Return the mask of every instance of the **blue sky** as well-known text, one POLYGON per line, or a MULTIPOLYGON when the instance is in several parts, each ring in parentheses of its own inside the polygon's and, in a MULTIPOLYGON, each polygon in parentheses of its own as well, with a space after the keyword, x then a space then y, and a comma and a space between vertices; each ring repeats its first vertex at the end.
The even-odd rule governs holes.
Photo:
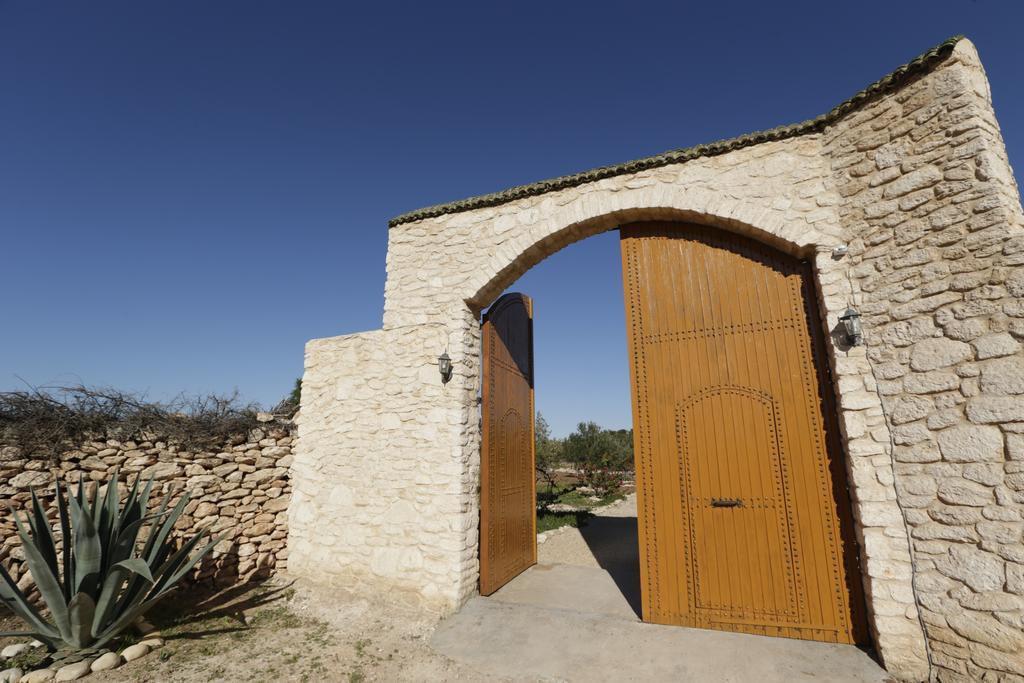
MULTIPOLYGON (((245 399, 272 405, 300 373, 305 340, 380 327, 388 218, 418 207, 813 117, 951 34, 965 33, 977 43, 989 75, 1011 162, 1024 163, 1024 93, 1019 40, 1024 4, 984 0, 829 3, 631 2, 602 7, 595 3, 480 3, 194 2, 39 2, 0 0, 0 261, 5 295, 0 313, 0 389, 71 382, 117 386, 164 398, 180 393, 239 391, 245 399)), ((630 423, 618 241, 614 232, 573 245, 530 271, 515 287, 535 297, 538 405, 560 435, 585 418, 616 428, 630 423)))

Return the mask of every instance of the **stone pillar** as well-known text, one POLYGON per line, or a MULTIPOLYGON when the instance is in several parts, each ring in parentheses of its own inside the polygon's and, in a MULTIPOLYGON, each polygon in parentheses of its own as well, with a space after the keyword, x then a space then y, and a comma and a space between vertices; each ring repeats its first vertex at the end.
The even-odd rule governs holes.
MULTIPOLYGON (((838 211, 850 237, 851 275, 864 317, 867 367, 881 397, 887 429, 868 434, 882 439, 874 447, 880 465, 888 466, 891 453, 898 502, 910 527, 912 566, 892 565, 893 572, 913 571, 913 584, 926 635, 933 674, 944 681, 977 680, 1006 672, 1024 676, 1024 551, 1021 544, 1024 486, 1024 453, 1020 448, 1024 422, 1024 300, 1024 231, 1019 199, 991 105, 987 81, 973 45, 964 39, 936 70, 854 113, 826 133, 825 149, 832 161, 834 183, 843 199, 838 211)), ((906 533, 895 518, 883 536, 891 542, 906 533)), ((865 537, 864 551, 870 556, 878 546, 865 537)), ((861 439, 851 438, 850 449, 860 449, 861 439)), ((860 505, 862 521, 870 508, 860 505)))
POLYGON ((291 572, 369 595, 383 595, 443 614, 453 609, 474 589, 476 529, 474 454, 478 451, 475 408, 477 331, 467 310, 449 325, 425 323, 312 341, 307 344, 298 440, 292 470, 294 494, 290 510, 289 559, 291 572), (457 362, 451 382, 442 384, 436 358, 447 349, 457 362))

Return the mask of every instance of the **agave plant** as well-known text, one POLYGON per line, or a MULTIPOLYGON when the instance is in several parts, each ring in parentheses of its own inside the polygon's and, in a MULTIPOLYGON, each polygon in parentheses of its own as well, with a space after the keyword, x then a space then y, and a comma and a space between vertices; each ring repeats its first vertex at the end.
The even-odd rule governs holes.
POLYGON ((176 550, 170 532, 190 499, 187 491, 172 509, 167 509, 172 495, 169 491, 155 513, 147 513, 153 478, 140 489, 137 477, 122 506, 119 500, 116 470, 102 498, 98 490, 91 496, 86 496, 84 482, 80 482, 75 496, 56 482, 56 501, 63 547, 59 556, 52 527, 34 490, 26 525, 12 509, 28 568, 50 615, 48 621, 17 586, 7 571, 0 565, 0 599, 30 627, 26 632, 0 633, 0 636, 31 635, 53 650, 74 651, 99 649, 122 632, 167 594, 221 539, 213 538, 192 555, 203 539, 211 535, 203 528, 176 550))

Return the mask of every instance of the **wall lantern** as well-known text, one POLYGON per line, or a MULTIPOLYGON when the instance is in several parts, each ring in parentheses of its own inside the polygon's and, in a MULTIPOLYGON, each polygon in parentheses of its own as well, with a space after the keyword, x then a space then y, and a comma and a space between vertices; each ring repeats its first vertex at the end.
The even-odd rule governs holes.
POLYGON ((845 329, 846 341, 850 346, 857 346, 861 344, 863 340, 861 324, 861 316, 859 312, 852 308, 848 308, 845 312, 839 319, 845 329))
POLYGON ((453 367, 451 359, 446 351, 438 357, 438 368, 442 379, 442 383, 445 384, 451 379, 453 371, 453 367))

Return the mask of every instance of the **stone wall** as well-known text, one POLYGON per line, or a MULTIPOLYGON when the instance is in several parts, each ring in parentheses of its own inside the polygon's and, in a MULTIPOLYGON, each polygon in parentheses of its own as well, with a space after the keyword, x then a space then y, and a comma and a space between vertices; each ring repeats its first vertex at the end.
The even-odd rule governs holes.
POLYGON ((476 589, 479 459, 479 312, 531 266, 573 241, 637 220, 695 221, 748 235, 813 262, 823 325, 832 332, 848 304, 863 308, 866 345, 849 348, 837 333, 828 337, 874 644, 889 671, 903 680, 1024 677, 1024 652, 1021 648, 1021 439, 1024 435, 1022 353, 1024 219, 990 104, 987 83, 972 44, 962 39, 910 80, 898 78, 843 107, 827 124, 715 153, 568 185, 555 182, 507 201, 469 203, 397 224, 390 229, 383 330, 308 343, 303 401, 295 463, 296 502, 290 513, 291 570, 310 579, 356 585, 362 591, 392 596, 395 588, 441 612, 453 610, 476 589), (452 381, 442 386, 434 363, 446 349, 456 363, 452 381), (832 251, 847 244, 845 257, 832 251))
POLYGON ((436 364, 438 355, 447 348, 461 356, 478 342, 475 336, 466 342, 439 326, 428 324, 311 341, 307 350, 299 426, 299 454, 293 466, 294 499, 290 522, 291 572, 358 591, 388 594, 389 599, 415 602, 442 614, 476 588, 476 519, 474 465, 469 464, 458 427, 476 421, 470 412, 475 405, 462 382, 441 383, 436 364))
POLYGON ((215 533, 227 535, 193 573, 192 579, 222 584, 245 581, 287 568, 287 509, 292 495, 289 469, 292 459, 293 427, 288 421, 272 420, 218 449, 200 452, 187 451, 158 439, 90 441, 52 461, 42 457, 26 457, 14 446, 0 446, 0 561, 23 589, 32 585, 8 505, 20 512, 30 505, 30 490, 35 490, 58 528, 53 497, 55 479, 73 487, 82 477, 88 492, 104 485, 119 467, 119 482, 129 485, 140 475, 144 482, 156 475, 151 501, 155 507, 168 491, 174 491, 171 506, 187 488, 192 497, 172 533, 178 539, 188 538, 200 527, 210 526, 215 533))
MULTIPOLYGON (((893 459, 897 495, 912 537, 913 567, 893 561, 892 572, 912 573, 934 670, 940 681, 976 680, 1009 672, 1024 677, 1024 516, 1024 351, 1024 233, 1020 203, 991 104, 988 85, 974 49, 964 40, 941 66, 888 98, 872 103, 826 133, 825 152, 831 159, 833 185, 842 198, 838 214, 850 237, 850 289, 864 316, 871 386, 877 386, 889 430, 878 430, 880 416, 867 416, 851 443, 851 449, 893 459)), ((865 552, 887 556, 884 538, 866 545, 865 552)), ((858 491, 881 489, 861 485, 858 491)))

